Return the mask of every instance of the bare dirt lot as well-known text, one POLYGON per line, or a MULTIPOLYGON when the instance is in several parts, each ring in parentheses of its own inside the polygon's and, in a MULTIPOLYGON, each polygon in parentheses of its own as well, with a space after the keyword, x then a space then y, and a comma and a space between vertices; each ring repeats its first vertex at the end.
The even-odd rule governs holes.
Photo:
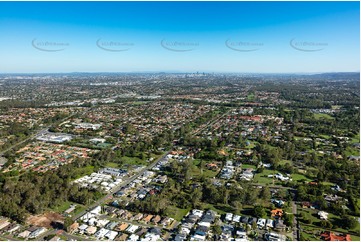
POLYGON ((27 223, 31 225, 43 227, 50 228, 54 227, 54 224, 61 223, 65 222, 64 221, 64 217, 61 215, 57 213, 52 212, 48 212, 43 214, 34 216, 29 216, 28 220, 27 218, 27 223))

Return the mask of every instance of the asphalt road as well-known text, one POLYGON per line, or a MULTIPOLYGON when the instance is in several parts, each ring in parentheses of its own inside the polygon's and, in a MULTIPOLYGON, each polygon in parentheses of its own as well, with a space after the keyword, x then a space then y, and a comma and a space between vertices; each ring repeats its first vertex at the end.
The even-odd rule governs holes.
POLYGON ((90 238, 85 238, 80 236, 69 234, 62 230, 57 230, 51 229, 42 234, 38 237, 37 236, 36 240, 41 241, 43 241, 46 236, 53 235, 63 236, 67 238, 70 242, 70 240, 82 241, 86 241, 95 240, 90 238))
POLYGON ((299 242, 300 238, 299 224, 298 222, 296 216, 297 218, 297 206, 295 202, 293 200, 292 202, 292 212, 294 216, 294 222, 293 220, 294 225, 293 230, 293 240, 298 240, 299 242))

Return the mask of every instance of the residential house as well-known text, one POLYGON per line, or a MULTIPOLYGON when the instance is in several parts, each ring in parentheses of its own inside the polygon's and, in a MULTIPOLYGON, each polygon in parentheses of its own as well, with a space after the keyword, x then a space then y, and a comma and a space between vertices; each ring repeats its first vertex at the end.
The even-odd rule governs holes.
POLYGON ((128 234, 123 233, 119 233, 118 237, 115 238, 116 241, 126 241, 128 237, 128 234))
POLYGON ((305 201, 301 203, 303 209, 304 208, 310 208, 311 207, 311 203, 307 201, 305 201))
POLYGON ((274 228, 274 221, 270 219, 267 219, 266 222, 266 228, 274 228))
POLYGON ((83 224, 78 227, 78 231, 80 234, 84 234, 88 226, 89 225, 83 224))
POLYGON ((270 241, 286 241, 286 236, 281 234, 270 232, 272 233, 266 233, 264 236, 265 240, 270 241))
POLYGON ((86 234, 88 235, 92 235, 96 233, 97 229, 95 226, 88 226, 85 231, 86 234))
POLYGON ((109 231, 104 237, 108 239, 109 240, 114 240, 118 234, 117 232, 113 231, 109 231))
POLYGON ((187 235, 183 234, 177 234, 174 239, 174 241, 186 241, 187 237, 187 235))
POLYGON ((1 219, 0 222, 0 229, 2 229, 8 226, 10 223, 8 220, 9 219, 1 219))
POLYGON ((320 235, 322 240, 327 241, 352 241, 351 238, 352 237, 348 234, 336 234, 332 232, 329 231, 325 231, 320 235))
POLYGON ((241 216, 237 215, 234 215, 232 221, 237 223, 240 222, 241 216))
POLYGON ((133 217, 132 220, 136 220, 137 221, 143 218, 143 214, 141 213, 139 213, 133 217))
POLYGON ((58 236, 55 236, 48 241, 59 241, 62 239, 58 236))
POLYGON ((216 215, 216 213, 214 211, 210 210, 208 210, 203 216, 201 220, 201 222, 206 222, 213 223, 215 219, 216 215))
POLYGON ((231 213, 227 213, 225 217, 225 220, 229 222, 231 222, 233 218, 233 214, 231 213))
POLYGON ((139 236, 135 234, 131 234, 128 239, 128 241, 138 241, 139 237, 139 236))
POLYGON ((148 214, 150 215, 145 216, 143 220, 145 223, 149 223, 153 217, 153 215, 152 215, 148 214))
POLYGON ((39 228, 32 232, 29 236, 29 238, 34 238, 38 237, 38 236, 46 231, 46 228, 42 227, 39 228))
POLYGON ((158 223, 160 222, 161 218, 159 215, 156 215, 152 220, 152 222, 157 224, 158 223))
POLYGON ((117 224, 119 225, 115 227, 115 230, 122 231, 123 231, 127 229, 129 225, 128 223, 120 223, 122 224, 117 224))
POLYGON ((259 229, 263 229, 265 227, 266 223, 266 219, 260 218, 259 218, 257 222, 257 225, 259 229))
POLYGON ((137 229, 138 231, 139 226, 135 225, 130 225, 126 230, 127 232, 132 233, 134 233, 137 229))
POLYGON ((107 229, 112 230, 120 223, 118 222, 113 221, 113 222, 108 223, 105 227, 107 229))
POLYGON ((12 233, 19 229, 20 227, 20 225, 16 223, 13 223, 9 225, 6 229, 6 230, 8 233, 12 233))
POLYGON ((75 222, 71 225, 70 225, 68 229, 70 234, 71 234, 77 231, 79 227, 79 223, 75 222))
POLYGON ((247 224, 249 219, 247 216, 241 216, 241 218, 240 222, 244 224, 247 224))
POLYGON ((30 231, 26 230, 18 234, 18 237, 21 238, 28 238, 31 233, 30 231))
POLYGON ((136 235, 140 236, 140 237, 147 232, 147 229, 145 228, 140 229, 137 233, 136 231, 136 235))
POLYGON ((275 209, 271 211, 271 217, 277 218, 281 218, 283 215, 283 210, 281 209, 275 209))
POLYGON ((327 220, 328 218, 328 213, 323 211, 319 211, 318 213, 318 217, 319 216, 321 220, 327 220))
POLYGON ((257 223, 257 218, 250 217, 248 220, 248 224, 251 225, 254 223, 257 223))
POLYGON ((105 237, 105 233, 106 234, 111 230, 104 229, 106 228, 101 228, 101 229, 97 231, 94 235, 97 239, 101 239, 105 237))

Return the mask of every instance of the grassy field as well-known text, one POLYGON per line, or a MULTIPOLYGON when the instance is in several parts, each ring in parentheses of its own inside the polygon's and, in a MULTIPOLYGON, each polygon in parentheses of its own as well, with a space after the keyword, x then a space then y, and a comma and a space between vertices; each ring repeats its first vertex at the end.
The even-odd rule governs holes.
POLYGON ((328 186, 334 186, 335 184, 336 183, 326 182, 322 182, 323 185, 328 186))
POLYGON ((318 113, 320 114, 314 114, 314 118, 317 120, 325 119, 326 120, 332 120, 335 118, 333 117, 328 114, 318 113))
POLYGON ((254 93, 251 93, 247 95, 247 101, 253 101, 255 97, 254 93))
POLYGON ((108 167, 115 168, 119 168, 119 164, 112 162, 108 162, 108 164, 107 162, 105 166, 108 167))
POLYGON ((167 216, 168 216, 175 219, 175 220, 180 221, 181 221, 184 216, 191 210, 189 209, 182 209, 174 206, 170 206, 167 210, 167 216))
MULTIPOLYGON (((215 171, 214 170, 210 170, 205 167, 203 167, 202 171, 200 165, 201 161, 200 159, 197 159, 193 160, 192 175, 192 177, 199 177, 203 175, 203 176, 211 178, 216 177, 219 171, 219 169, 215 171)), ((206 164, 206 162, 202 163, 205 164, 206 164)))
POLYGON ((71 204, 75 204, 76 205, 76 209, 72 212, 74 215, 74 212, 78 211, 84 208, 84 206, 83 205, 68 201, 67 201, 65 202, 64 202, 59 206, 53 209, 52 210, 59 213, 64 213, 64 211, 68 209, 68 207, 69 209, 71 204))
POLYGON ((356 148, 348 147, 347 147, 345 151, 346 156, 352 156, 350 155, 359 156, 360 154, 360 150, 356 148))
POLYGON ((208 210, 209 209, 214 211, 221 215, 229 212, 231 211, 224 211, 228 209, 223 210, 224 208, 221 209, 220 207, 216 206, 212 205, 214 204, 202 203, 202 207, 204 210, 208 210))
POLYGON ((80 168, 77 168, 78 172, 79 170, 79 175, 75 178, 77 179, 83 176, 88 175, 89 175, 94 172, 94 166, 88 165, 88 166, 80 168))
POLYGON ((301 174, 291 174, 292 180, 295 181, 305 180, 306 181, 312 181, 312 180, 301 174))
POLYGON ((256 166, 254 165, 246 164, 242 164, 242 169, 244 169, 251 168, 256 169, 256 166))
POLYGON ((332 104, 331 109, 337 110, 335 109, 339 109, 343 106, 339 105, 333 105, 332 104))
POLYGON ((124 156, 120 158, 122 162, 126 165, 143 165, 147 164, 147 162, 137 157, 130 157, 124 156))
MULTIPOLYGON (((265 170, 261 173, 256 173, 256 175, 254 177, 254 183, 269 184, 273 184, 273 178, 269 178, 266 176, 271 175, 273 175, 278 173, 278 171, 277 170, 273 170, 263 169, 265 170)), ((275 177, 275 184, 277 180, 275 177)))
POLYGON ((360 133, 359 133, 353 137, 351 141, 353 143, 360 143, 360 133))
POLYGON ((292 161, 288 160, 282 160, 278 163, 281 165, 284 165, 288 163, 288 164, 292 165, 292 161))
POLYGON ((135 106, 136 106, 145 104, 149 102, 150 101, 135 101, 130 103, 135 106))
POLYGON ((318 136, 321 136, 319 137, 327 140, 331 138, 331 136, 330 135, 322 134, 318 136))

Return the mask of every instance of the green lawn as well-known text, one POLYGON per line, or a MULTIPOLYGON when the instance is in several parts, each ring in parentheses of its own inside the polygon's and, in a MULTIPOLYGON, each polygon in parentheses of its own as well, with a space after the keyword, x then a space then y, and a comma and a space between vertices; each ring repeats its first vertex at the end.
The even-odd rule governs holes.
POLYGON ((213 204, 203 203, 202 204, 202 209, 207 210, 209 209, 214 211, 221 215, 224 214, 225 214, 229 211, 225 211, 219 208, 216 208, 213 204))
POLYGON ((308 181, 312 181, 312 180, 308 178, 304 175, 300 174, 291 174, 292 180, 295 181, 305 180, 308 181))
MULTIPOLYGON (((198 159, 193 160, 192 174, 191 172, 192 177, 199 177, 203 175, 210 178, 216 177, 219 171, 220 170, 212 171, 214 170, 210 170, 205 167, 203 167, 203 171, 202 172, 200 166, 201 160, 199 159, 198 159)), ((204 160, 203 164, 205 165, 206 163, 204 160)))
POLYGON ((119 164, 112 162, 108 162, 108 164, 107 162, 105 166, 108 167, 115 168, 119 168, 119 164))
POLYGON ((330 135, 322 134, 318 136, 322 137, 321 138, 325 139, 329 139, 332 137, 330 135))
POLYGON ((352 242, 353 241, 360 241, 360 236, 351 235, 352 242))
POLYGON ((89 175, 94 172, 94 166, 88 165, 88 166, 80 168, 77 168, 78 172, 79 170, 78 174, 80 174, 75 178, 77 179, 86 175, 89 175))
POLYGON ((244 169, 251 168, 256 169, 256 166, 254 165, 246 164, 242 164, 242 169, 244 169))
POLYGON ((360 143, 360 133, 359 133, 353 137, 351 141, 353 143, 360 143))
POLYGON ((147 164, 147 162, 137 157, 132 157, 124 156, 120 158, 122 162, 126 165, 143 165, 147 164))
POLYGON ((247 101, 253 101, 255 97, 254 93, 251 93, 247 95, 247 101))
POLYGON ((281 165, 283 165, 287 164, 287 163, 292 165, 292 161, 288 160, 282 160, 278 163, 281 165))
POLYGON ((335 184, 336 183, 328 182, 322 182, 323 185, 328 186, 334 186, 335 184))
POLYGON ((53 209, 52 210, 59 213, 62 213, 69 208, 70 208, 71 203, 76 205, 76 209, 72 212, 74 213, 74 211, 78 211, 83 208, 84 208, 84 206, 80 204, 75 203, 70 201, 65 201, 67 202, 63 202, 60 206, 56 207, 53 209))
POLYGON ((343 106, 339 105, 333 105, 332 104, 331 109, 337 110, 335 109, 339 109, 343 106))
POLYGON ((273 179, 274 179, 275 184, 278 180, 275 178, 270 178, 266 177, 269 175, 273 175, 278 173, 280 171, 274 170, 263 169, 265 170, 261 173, 256 173, 256 174, 253 181, 254 183, 269 184, 273 184, 273 179))
POLYGON ((308 233, 308 230, 307 232, 303 231, 301 232, 301 236, 302 236, 304 240, 309 241, 319 241, 320 239, 320 237, 311 233, 308 233))
POLYGON ((173 206, 169 206, 169 209, 167 209, 167 216, 168 216, 175 219, 175 220, 180 221, 181 221, 184 216, 191 210, 189 209, 183 209, 173 206))
POLYGON ((328 114, 318 113, 320 114, 314 114, 314 118, 317 120, 323 119, 328 120, 332 120, 335 118, 333 117, 328 114))
POLYGON ((149 102, 150 101, 135 101, 130 103, 135 106, 142 105, 143 105, 149 102))
POLYGON ((351 147, 347 147, 345 151, 345 154, 348 156, 354 155, 355 156, 359 156, 360 154, 360 150, 356 148, 351 147))

